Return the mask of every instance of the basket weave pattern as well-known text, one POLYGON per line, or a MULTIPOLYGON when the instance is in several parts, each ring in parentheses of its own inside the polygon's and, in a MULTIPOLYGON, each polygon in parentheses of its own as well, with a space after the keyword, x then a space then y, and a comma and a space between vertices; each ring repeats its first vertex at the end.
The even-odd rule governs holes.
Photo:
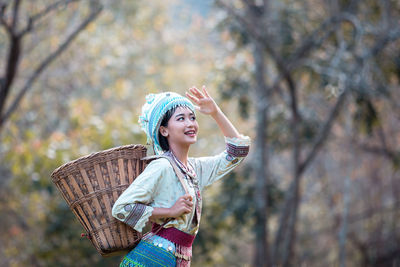
POLYGON ((117 252, 132 249, 136 244, 133 242, 140 237, 140 233, 134 230, 130 227, 112 217, 111 211, 114 204, 117 199, 121 194, 145 168, 145 162, 141 160, 146 154, 146 148, 142 145, 126 145, 91 154, 65 164, 55 170, 51 175, 53 181, 69 206, 84 228, 96 249, 104 256, 109 256, 117 252))

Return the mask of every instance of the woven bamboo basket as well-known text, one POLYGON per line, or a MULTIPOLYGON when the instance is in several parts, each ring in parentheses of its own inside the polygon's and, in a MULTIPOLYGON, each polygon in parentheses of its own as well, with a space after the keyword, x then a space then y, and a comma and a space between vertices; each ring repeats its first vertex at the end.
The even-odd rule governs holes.
POLYGON ((65 164, 56 169, 51 175, 53 181, 69 206, 84 228, 88 237, 98 252, 103 256, 110 256, 118 254, 131 249, 135 246, 141 234, 125 224, 112 217, 111 211, 114 204, 117 199, 121 194, 145 168, 145 162, 141 160, 146 154, 146 147, 142 145, 125 145, 91 154, 65 164))

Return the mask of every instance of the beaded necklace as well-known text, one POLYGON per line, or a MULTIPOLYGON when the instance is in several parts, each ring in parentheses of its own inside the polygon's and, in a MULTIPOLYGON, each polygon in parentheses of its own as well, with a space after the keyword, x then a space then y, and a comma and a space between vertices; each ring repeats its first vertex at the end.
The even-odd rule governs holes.
POLYGON ((165 153, 169 156, 172 157, 179 167, 186 175, 185 175, 189 185, 193 188, 195 192, 196 202, 196 206, 195 215, 192 222, 194 225, 198 225, 200 221, 202 206, 202 198, 198 182, 196 173, 195 173, 193 165, 188 160, 188 166, 185 166, 174 154, 171 150, 165 153))

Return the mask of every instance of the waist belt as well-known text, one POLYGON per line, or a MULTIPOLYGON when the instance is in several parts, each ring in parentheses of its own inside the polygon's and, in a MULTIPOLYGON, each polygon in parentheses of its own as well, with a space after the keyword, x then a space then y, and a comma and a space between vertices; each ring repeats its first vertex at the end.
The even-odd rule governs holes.
POLYGON ((172 242, 181 246, 187 247, 191 247, 193 242, 195 238, 195 235, 191 235, 175 228, 173 227, 168 228, 164 228, 160 225, 155 223, 153 223, 151 232, 168 240, 172 242))

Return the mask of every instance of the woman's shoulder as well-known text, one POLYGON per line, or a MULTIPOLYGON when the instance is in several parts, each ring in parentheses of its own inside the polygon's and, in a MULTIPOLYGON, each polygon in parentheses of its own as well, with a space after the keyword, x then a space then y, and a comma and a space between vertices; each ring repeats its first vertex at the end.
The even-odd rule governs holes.
POLYGON ((213 161, 214 156, 204 156, 200 157, 189 157, 188 160, 191 165, 195 168, 195 169, 197 173, 198 169, 202 167, 202 165, 207 164, 209 162, 213 161))
POLYGON ((147 165, 141 174, 134 180, 134 184, 137 186, 141 184, 142 188, 144 183, 147 186, 153 183, 158 183, 159 180, 163 177, 171 176, 170 175, 171 171, 173 172, 172 168, 169 163, 167 159, 161 158, 154 158, 150 159, 143 159, 145 160, 147 165))
POLYGON ((168 172, 173 171, 173 169, 169 161, 169 160, 164 157, 157 157, 153 158, 149 159, 151 160, 147 160, 147 166, 145 169, 145 171, 160 172, 168 172))

